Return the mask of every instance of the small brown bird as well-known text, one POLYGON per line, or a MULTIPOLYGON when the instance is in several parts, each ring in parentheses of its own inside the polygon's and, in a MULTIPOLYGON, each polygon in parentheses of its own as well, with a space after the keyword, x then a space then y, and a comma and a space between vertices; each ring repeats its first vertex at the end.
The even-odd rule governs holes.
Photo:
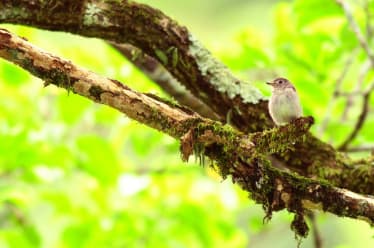
POLYGON ((295 88, 290 81, 285 78, 280 77, 266 83, 272 86, 272 95, 270 99, 268 104, 269 112, 273 120, 277 126, 283 125, 288 123, 293 120, 301 116, 302 116, 302 110, 299 98, 295 88))

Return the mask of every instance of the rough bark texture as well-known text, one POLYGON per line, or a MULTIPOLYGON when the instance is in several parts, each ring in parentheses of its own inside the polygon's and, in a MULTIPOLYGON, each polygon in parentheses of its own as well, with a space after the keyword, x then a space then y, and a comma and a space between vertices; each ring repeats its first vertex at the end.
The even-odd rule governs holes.
POLYGON ((28 25, 46 29, 64 31, 91 37, 96 37, 115 42, 132 44, 160 62, 174 77, 198 98, 211 108, 223 119, 229 116, 230 123, 244 133, 253 133, 246 135, 213 121, 206 119, 187 109, 160 99, 155 96, 142 94, 133 91, 117 81, 103 78, 56 57, 41 51, 6 31, 1 31, 0 40, 0 56, 19 65, 33 74, 43 79, 48 84, 52 83, 101 103, 109 105, 125 113, 130 117, 182 140, 182 154, 186 160, 192 151, 214 159, 223 176, 231 175, 234 181, 240 184, 258 202, 263 204, 270 215, 272 210, 287 209, 297 214, 293 224, 299 234, 303 236, 303 209, 321 209, 338 215, 366 219, 371 225, 374 219, 373 200, 339 188, 345 188, 360 194, 374 194, 374 168, 371 160, 352 161, 342 153, 337 152, 334 148, 318 139, 307 131, 312 122, 307 118, 298 120, 294 123, 284 127, 267 130, 274 125, 268 115, 267 103, 256 88, 235 78, 225 66, 218 61, 190 34, 186 28, 179 25, 161 12, 148 6, 127 1, 101 1, 97 0, 83 1, 30 1, 26 0, 8 1, 0 0, 0 22, 28 25), (308 178, 274 168, 267 159, 270 154, 284 166, 308 178))

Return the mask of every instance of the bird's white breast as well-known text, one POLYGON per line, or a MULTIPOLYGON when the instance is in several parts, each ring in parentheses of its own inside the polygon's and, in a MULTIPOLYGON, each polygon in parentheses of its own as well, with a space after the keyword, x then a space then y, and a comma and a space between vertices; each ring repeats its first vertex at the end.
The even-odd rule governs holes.
POLYGON ((269 104, 269 110, 270 114, 277 125, 285 124, 296 118, 300 117, 302 115, 302 111, 300 103, 298 96, 296 92, 293 88, 287 88, 280 91, 274 91, 270 99, 269 104))

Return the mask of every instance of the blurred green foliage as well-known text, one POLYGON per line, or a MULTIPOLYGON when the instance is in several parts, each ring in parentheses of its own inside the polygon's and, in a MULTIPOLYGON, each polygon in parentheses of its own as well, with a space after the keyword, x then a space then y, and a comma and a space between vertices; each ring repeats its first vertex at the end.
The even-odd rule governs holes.
MULTIPOLYGON (((267 247, 274 247, 274 239, 279 247, 294 247, 296 242, 289 226, 292 216, 284 212, 275 215, 271 222, 264 226, 262 209, 251 202, 246 194, 228 180, 222 182, 215 172, 194 163, 185 164, 180 161, 178 142, 158 132, 130 120, 118 112, 52 86, 43 89, 41 81, 1 59, 0 69, 0 247, 267 247)), ((254 82, 267 96, 270 90, 262 83, 276 75, 285 75, 295 83, 301 97, 305 114, 314 116, 317 123, 313 128, 316 135, 333 144, 339 144, 352 129, 360 110, 359 98, 355 99, 345 115, 347 101, 343 98, 331 103, 336 82, 348 58, 354 55, 354 62, 343 83, 343 91, 355 89, 360 68, 367 58, 349 28, 346 19, 334 1, 316 0, 299 0, 291 3, 286 2, 275 4, 263 16, 274 16, 264 23, 273 23, 273 27, 265 30, 263 26, 248 26, 224 42, 211 39, 206 45, 237 74, 245 80, 254 82), (322 128, 325 118, 329 122, 322 128)), ((116 52, 99 40, 82 38, 67 34, 47 32, 19 26, 2 25, 42 48, 98 73, 121 81, 140 92, 152 92, 166 98, 163 92, 116 52)), ((370 230, 363 222, 322 215, 319 220, 326 247, 373 247, 370 230)), ((201 13, 216 6, 226 6, 224 11, 209 15, 210 23, 224 23, 229 30, 235 29, 224 19, 239 11, 237 5, 223 1, 206 1, 201 13)), ((365 144, 374 139, 374 132, 371 127, 374 119, 371 115, 354 143, 365 144)), ((363 29, 366 21, 364 10, 357 5, 353 10, 363 29)), ((194 18, 189 28, 210 31, 209 25, 197 24, 194 18)), ((170 1, 144 1, 156 7, 170 6, 170 1)), ((193 9, 202 1, 180 1, 193 9)), ((363 83, 363 88, 374 78, 374 72, 369 72, 363 83)), ((312 247, 311 236, 304 242, 303 247, 312 247)), ((253 9, 267 9, 250 3, 253 9)), ((245 25, 247 17, 238 15, 245 25)), ((166 13, 177 18, 176 14, 166 13)))

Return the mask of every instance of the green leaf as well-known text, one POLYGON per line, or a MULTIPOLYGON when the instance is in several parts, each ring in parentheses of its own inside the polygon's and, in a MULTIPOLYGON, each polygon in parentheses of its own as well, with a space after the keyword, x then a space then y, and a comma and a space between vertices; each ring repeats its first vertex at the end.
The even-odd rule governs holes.
POLYGON ((72 124, 77 121, 81 120, 85 112, 86 111, 87 111, 89 107, 93 105, 94 103, 83 97, 77 95, 65 93, 60 95, 57 98, 58 112, 57 112, 60 116, 63 122, 67 124, 72 124))
POLYGON ((309 24, 314 21, 319 20, 326 17, 337 16, 342 15, 342 11, 338 5, 335 1, 325 0, 297 0, 294 5, 294 12, 296 16, 297 20, 297 26, 300 27, 305 26, 309 24))
POLYGON ((6 84, 18 87, 19 85, 27 83, 30 79, 31 77, 29 73, 21 69, 15 65, 8 62, 4 63, 0 63, 0 79, 6 84))
POLYGON ((92 135, 78 137, 76 142, 77 146, 77 158, 79 162, 80 167, 95 177, 103 183, 107 184, 111 184, 115 183, 118 175, 119 169, 119 162, 113 148, 108 141, 100 137, 92 135))

